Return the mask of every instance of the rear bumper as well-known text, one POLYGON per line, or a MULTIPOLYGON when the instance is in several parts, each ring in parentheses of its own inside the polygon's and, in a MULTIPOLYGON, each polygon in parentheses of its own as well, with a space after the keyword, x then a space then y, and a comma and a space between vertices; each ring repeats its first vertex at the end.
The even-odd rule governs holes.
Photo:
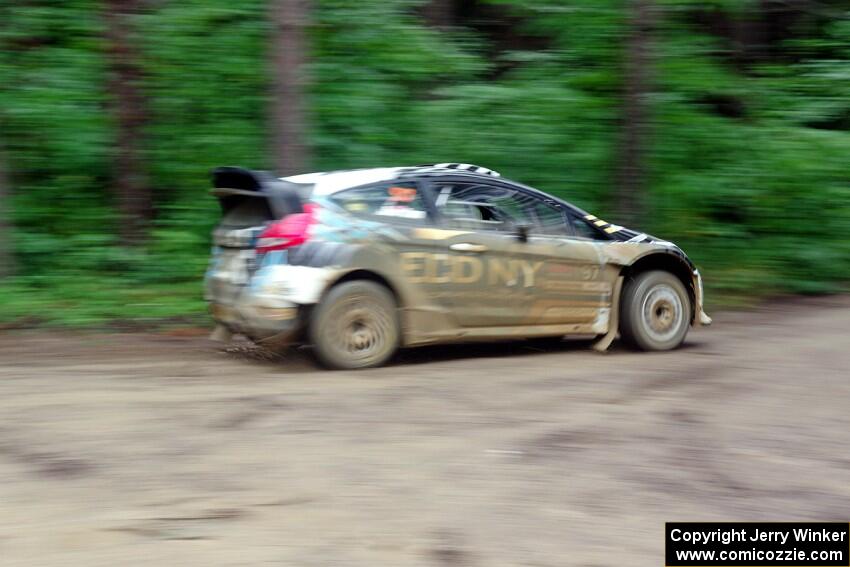
POLYGON ((251 284, 236 284, 224 278, 216 277, 216 273, 207 276, 205 296, 213 319, 232 333, 242 334, 254 340, 264 340, 273 337, 292 339, 302 329, 302 317, 303 306, 274 295, 259 293, 251 284))
POLYGON ((279 302, 275 305, 271 305, 247 301, 228 304, 213 302, 209 304, 209 310, 214 320, 232 332, 242 334, 256 341, 262 341, 273 339, 283 342, 291 342, 296 339, 303 327, 303 307, 295 304, 283 305, 279 302))
POLYGON ((243 284, 237 284, 213 270, 207 273, 205 296, 209 304, 209 309, 215 321, 232 332, 242 334, 256 341, 272 339, 289 342, 296 340, 306 326, 307 317, 312 305, 318 302, 322 293, 335 272, 329 269, 280 264, 262 267, 243 284))

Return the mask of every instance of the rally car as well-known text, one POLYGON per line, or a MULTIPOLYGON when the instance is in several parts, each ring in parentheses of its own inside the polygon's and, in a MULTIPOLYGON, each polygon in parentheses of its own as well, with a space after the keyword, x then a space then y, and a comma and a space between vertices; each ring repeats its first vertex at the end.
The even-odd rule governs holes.
POLYGON ((616 336, 640 350, 671 350, 683 343, 690 326, 711 323, 704 311, 701 274, 676 245, 605 221, 549 194, 503 178, 492 170, 469 164, 445 164, 312 173, 279 179, 267 173, 228 167, 213 172, 213 192, 220 200, 222 219, 214 231, 212 259, 205 280, 205 293, 220 339, 236 333, 275 349, 296 343, 311 344, 318 360, 328 367, 349 369, 381 366, 400 348, 439 343, 575 336, 597 337, 596 349, 606 350, 616 336))

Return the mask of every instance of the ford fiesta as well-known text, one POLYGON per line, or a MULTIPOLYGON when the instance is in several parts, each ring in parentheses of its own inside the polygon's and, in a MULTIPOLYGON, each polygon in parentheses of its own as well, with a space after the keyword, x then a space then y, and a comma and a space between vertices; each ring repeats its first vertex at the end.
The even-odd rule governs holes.
POLYGON ((311 344, 318 360, 327 367, 351 369, 381 366, 400 348, 439 343, 545 337, 598 336, 596 348, 606 350, 616 336, 638 349, 660 351, 679 347, 691 326, 710 323, 703 306, 702 278, 686 255, 676 245, 602 220, 541 191, 502 178, 494 171, 467 164, 436 165, 317 173, 278 179, 268 174, 237 168, 219 168, 213 173, 214 194, 220 201, 223 216, 213 235, 213 254, 205 280, 205 296, 218 326, 215 335, 224 338, 235 332, 274 349, 296 343, 311 344))

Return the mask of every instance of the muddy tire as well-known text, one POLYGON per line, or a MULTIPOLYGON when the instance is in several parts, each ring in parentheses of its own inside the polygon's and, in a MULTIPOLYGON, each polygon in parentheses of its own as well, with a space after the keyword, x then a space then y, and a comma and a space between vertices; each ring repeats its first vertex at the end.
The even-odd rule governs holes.
POLYGON ((370 281, 350 281, 334 287, 312 313, 308 331, 310 341, 314 347, 314 353, 320 364, 330 369, 358 369, 376 367, 386 363, 397 350, 400 340, 400 327, 397 306, 394 296, 386 287, 370 281))
POLYGON ((677 277, 667 271, 649 271, 627 280, 623 290, 621 305, 620 333, 624 342, 633 347, 646 351, 662 351, 675 349, 681 345, 689 331, 692 314, 692 307, 689 293, 677 277))

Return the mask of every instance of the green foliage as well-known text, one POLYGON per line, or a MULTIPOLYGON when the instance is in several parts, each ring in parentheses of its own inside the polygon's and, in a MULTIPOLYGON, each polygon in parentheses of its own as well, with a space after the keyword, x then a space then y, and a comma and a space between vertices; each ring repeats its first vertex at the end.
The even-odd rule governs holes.
MULTIPOLYGON (((0 320, 31 317, 70 324, 93 324, 116 318, 151 319, 204 312, 200 286, 218 206, 207 194, 209 169, 225 163, 267 168, 268 11, 267 0, 154 2, 136 18, 151 118, 144 145, 158 212, 148 247, 135 251, 118 246, 110 186, 114 126, 109 117, 100 1, 88 0, 1 2, 0 11, 0 141, 12 172, 16 251, 20 276, 0 285, 0 320)), ((316 170, 459 160, 487 165, 513 178, 563 196, 609 219, 619 126, 623 43, 627 24, 622 2, 611 0, 481 0, 476 12, 448 31, 425 27, 416 10, 421 0, 315 0, 312 28, 311 92, 313 164, 316 170)), ((793 14, 793 22, 756 58, 696 16, 742 23, 760 17, 756 0, 662 0, 654 42, 650 177, 652 214, 642 228, 682 244, 704 271, 711 301, 787 292, 817 293, 839 289, 850 276, 850 12, 842 2, 825 0, 813 11, 793 14)))

